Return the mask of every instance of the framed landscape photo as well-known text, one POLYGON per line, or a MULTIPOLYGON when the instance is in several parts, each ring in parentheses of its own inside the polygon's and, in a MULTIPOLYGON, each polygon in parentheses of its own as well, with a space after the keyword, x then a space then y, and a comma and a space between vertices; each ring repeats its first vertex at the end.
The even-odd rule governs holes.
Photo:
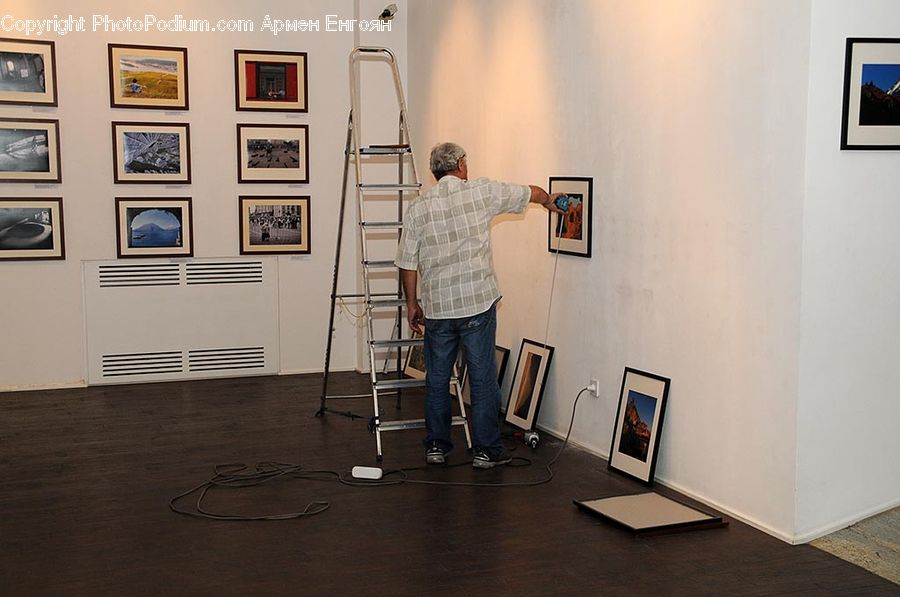
POLYGON ((561 215, 554 212, 548 212, 548 251, 577 256, 590 258, 592 242, 592 203, 593 179, 589 177, 549 177, 549 193, 566 193, 566 207, 565 214, 561 215))
POLYGON ((114 182, 118 184, 125 183, 143 184, 148 183, 187 184, 191 183, 190 140, 190 125, 185 123, 137 122, 112 122, 112 129, 114 168, 114 182))
POLYGON ((308 125, 281 125, 237 124, 238 154, 238 183, 309 183, 308 125))
POLYGON ((109 67, 110 107, 119 108, 182 110, 189 110, 187 48, 178 47, 108 44, 109 67))
POLYGON ((900 150, 900 38, 848 38, 846 44, 841 145, 841 150, 900 150))
POLYGON ((25 260, 65 260, 62 198, 0 198, 0 261, 25 260))
POLYGON ((523 339, 519 354, 507 404, 505 421, 523 430, 533 430, 538 413, 543 392, 554 350, 552 346, 546 345, 527 339, 523 339))
POLYGON ((119 258, 134 257, 193 257, 192 230, 192 206, 190 197, 117 197, 115 201, 116 207, 117 241, 117 254, 119 258))
POLYGON ((240 222, 241 254, 307 254, 311 253, 310 234, 310 196, 240 196, 239 200, 240 212, 240 222))
POLYGON ((44 41, 0 38, 0 104, 58 106, 56 76, 55 43, 51 41, 44 41))
POLYGON ((668 378, 626 367, 624 371, 614 428, 608 468, 651 486, 653 481, 665 408, 670 382, 668 378))
POLYGON ((0 118, 0 182, 33 183, 61 183, 59 131, 59 120, 0 118))
POLYGON ((244 111, 308 112, 307 97, 308 80, 307 73, 307 52, 276 52, 249 50, 235 50, 235 72, 236 110, 244 111))

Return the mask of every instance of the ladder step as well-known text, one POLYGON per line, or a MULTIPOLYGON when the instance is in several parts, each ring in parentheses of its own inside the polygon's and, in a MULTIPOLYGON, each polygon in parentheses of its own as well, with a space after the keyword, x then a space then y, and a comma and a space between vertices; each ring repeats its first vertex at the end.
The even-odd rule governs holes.
POLYGON ((393 145, 388 144, 384 145, 373 145, 366 147, 360 148, 360 154, 365 155, 398 155, 411 153, 411 147, 407 144, 395 144, 393 145))
POLYGON ((391 348, 398 347, 421 346, 425 343, 423 338, 411 338, 409 339, 373 340, 368 343, 374 348, 391 348))
MULTIPOLYGON (((405 420, 381 422, 377 425, 377 429, 382 432, 388 431, 401 430, 416 429, 425 427, 425 419, 413 419, 411 420, 405 420)), ((459 416, 453 416, 451 420, 451 425, 455 426, 464 425, 466 424, 466 418, 459 416)))
POLYGON ((402 379, 396 380, 392 379, 390 380, 382 380, 376 381, 374 385, 376 390, 380 391, 386 389, 400 389, 420 387, 425 387, 425 379, 402 379))
POLYGON ((391 298, 389 299, 380 299, 367 301, 367 305, 372 308, 387 308, 406 307, 406 300, 402 298, 391 298))
POLYGON ((383 229, 392 228, 402 228, 403 225, 402 222, 396 221, 383 221, 379 222, 369 221, 363 221, 365 222, 360 222, 360 226, 365 229, 374 228, 379 228, 383 229))
POLYGON ((373 184, 361 183, 357 185, 360 190, 367 191, 417 191, 421 188, 421 183, 407 184, 402 184, 390 183, 386 184, 380 183, 373 184))
POLYGON ((364 260, 362 263, 364 267, 369 268, 392 268, 396 267, 394 260, 364 260))

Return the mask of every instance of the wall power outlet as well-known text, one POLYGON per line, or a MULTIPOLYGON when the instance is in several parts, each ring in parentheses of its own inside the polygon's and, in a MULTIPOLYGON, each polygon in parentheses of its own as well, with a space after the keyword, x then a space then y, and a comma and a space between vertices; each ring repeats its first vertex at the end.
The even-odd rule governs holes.
POLYGON ((599 380, 595 379, 591 379, 588 385, 588 392, 594 397, 599 397, 599 380))

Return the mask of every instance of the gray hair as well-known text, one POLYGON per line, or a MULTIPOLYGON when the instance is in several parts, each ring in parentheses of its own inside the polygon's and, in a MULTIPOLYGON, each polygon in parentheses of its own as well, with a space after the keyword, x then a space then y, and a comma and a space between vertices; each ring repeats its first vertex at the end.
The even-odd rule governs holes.
POLYGON ((444 175, 457 169, 459 161, 466 156, 465 150, 457 144, 450 142, 444 142, 434 146, 430 155, 430 169, 437 180, 444 176, 444 175))

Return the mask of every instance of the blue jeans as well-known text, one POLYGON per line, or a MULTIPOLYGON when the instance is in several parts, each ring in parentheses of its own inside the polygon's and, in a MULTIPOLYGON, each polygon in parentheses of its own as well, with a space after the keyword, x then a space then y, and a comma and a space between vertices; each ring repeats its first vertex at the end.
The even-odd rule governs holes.
POLYGON ((492 305, 487 311, 477 315, 454 319, 426 319, 424 349, 426 372, 426 393, 425 412, 426 432, 425 446, 435 443, 446 451, 452 450, 451 431, 451 410, 452 400, 449 391, 449 383, 461 341, 466 361, 471 403, 469 421, 472 437, 473 447, 494 451, 501 448, 499 413, 500 391, 497 376, 495 351, 496 337, 496 306, 492 305))

